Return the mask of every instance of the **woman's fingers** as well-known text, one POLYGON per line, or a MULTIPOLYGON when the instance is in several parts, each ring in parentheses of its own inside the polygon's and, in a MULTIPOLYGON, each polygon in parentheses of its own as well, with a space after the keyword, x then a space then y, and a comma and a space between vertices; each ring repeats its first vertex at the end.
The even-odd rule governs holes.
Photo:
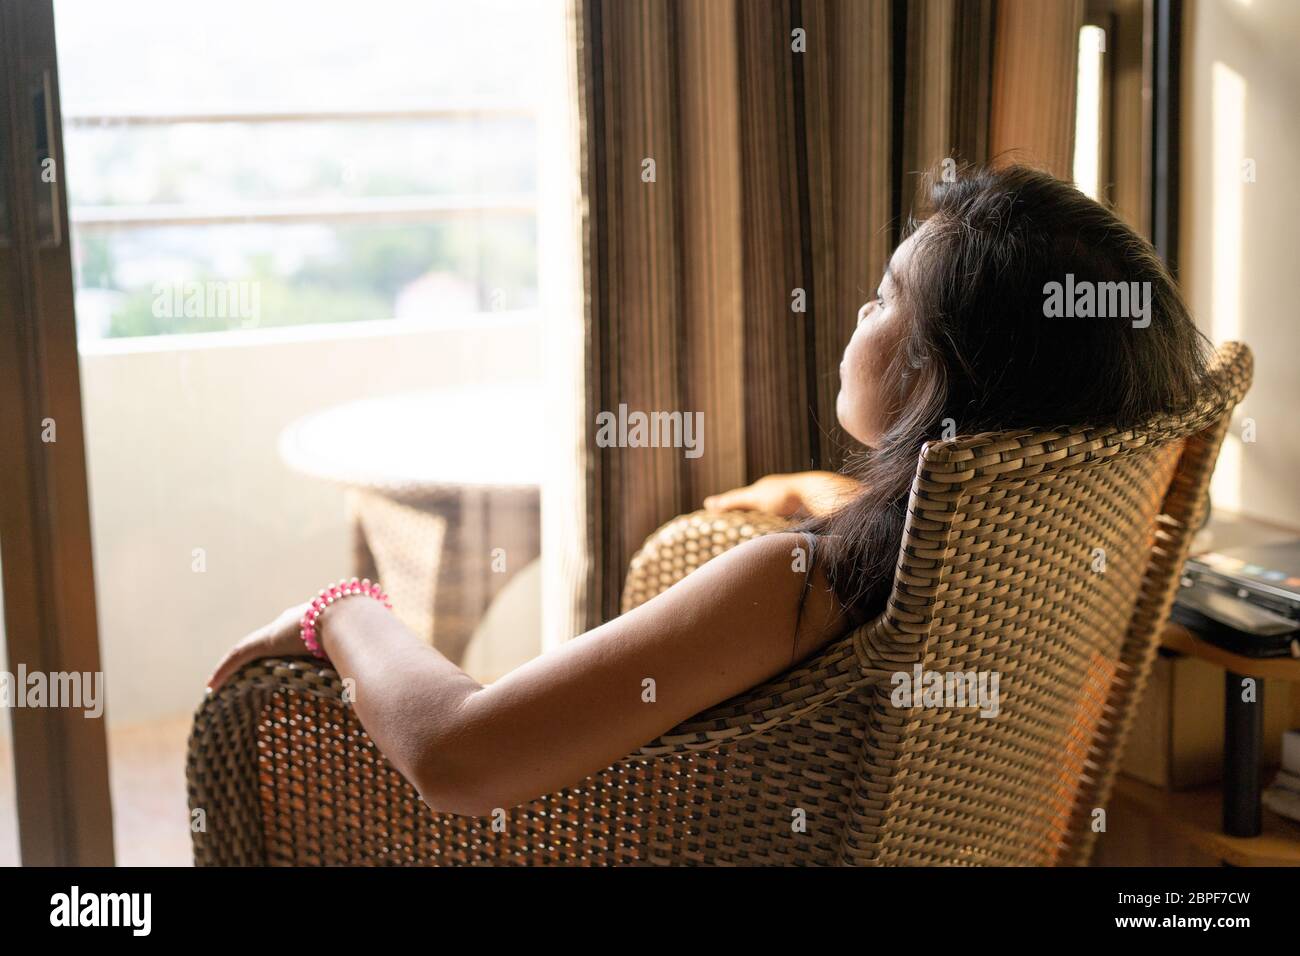
POLYGON ((275 652, 269 645, 267 628, 262 628, 243 639, 228 652, 217 667, 207 685, 209 690, 214 692, 243 666, 251 661, 275 652))
POLYGON ((268 656, 290 656, 302 654, 306 651, 299 638, 299 620, 310 605, 305 603, 287 609, 270 624, 248 635, 230 650, 215 669, 207 685, 209 691, 214 692, 243 666, 251 661, 268 656))
POLYGON ((706 510, 717 512, 742 510, 759 511, 786 517, 796 514, 802 505, 794 480, 791 476, 775 475, 765 477, 750 485, 707 497, 703 503, 706 510))
POLYGON ((752 500, 746 493, 749 489, 743 488, 706 497, 703 503, 705 509, 711 511, 746 510, 752 507, 752 500))
POLYGON ((234 673, 248 661, 254 659, 256 655, 253 645, 245 641, 231 649, 219 664, 207 683, 208 692, 215 692, 234 673))
POLYGON ((755 490, 752 485, 705 498, 704 505, 705 510, 716 512, 739 511, 771 511, 774 503, 770 495, 765 495, 755 490))

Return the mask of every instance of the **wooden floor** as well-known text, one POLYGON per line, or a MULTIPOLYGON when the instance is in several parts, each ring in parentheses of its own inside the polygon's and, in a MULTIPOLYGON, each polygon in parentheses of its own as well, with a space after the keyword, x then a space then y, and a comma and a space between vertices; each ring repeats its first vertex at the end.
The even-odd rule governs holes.
MULTIPOLYGON (((127 866, 145 865, 186 866, 191 864, 187 797, 184 776, 185 747, 191 719, 189 714, 145 724, 110 726, 108 730, 110 781, 114 815, 116 864, 127 866)), ((19 864, 11 757, 8 740, 0 740, 0 866, 14 866, 19 864)))

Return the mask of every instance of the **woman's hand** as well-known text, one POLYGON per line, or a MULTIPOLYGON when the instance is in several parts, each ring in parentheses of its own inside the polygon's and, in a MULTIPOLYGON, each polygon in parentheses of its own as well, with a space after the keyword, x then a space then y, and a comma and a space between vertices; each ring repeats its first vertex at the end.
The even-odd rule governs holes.
POLYGON ((841 474, 823 471, 812 471, 800 473, 768 475, 750 485, 706 498, 703 506, 710 511, 752 510, 786 517, 827 515, 845 503, 861 491, 861 485, 854 479, 841 474))
POLYGON ((226 655, 207 682, 209 691, 214 692, 246 663, 260 658, 298 656, 308 653, 300 638, 300 621, 311 603, 307 602, 287 609, 272 622, 253 632, 237 643, 226 655))

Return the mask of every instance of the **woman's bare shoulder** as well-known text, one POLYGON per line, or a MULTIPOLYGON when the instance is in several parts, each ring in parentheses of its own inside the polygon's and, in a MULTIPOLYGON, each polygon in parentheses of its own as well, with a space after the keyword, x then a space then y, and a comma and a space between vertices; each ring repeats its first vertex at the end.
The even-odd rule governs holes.
POLYGON ((478 798, 482 806, 507 806, 569 784, 622 756, 686 719, 775 676, 838 634, 834 599, 815 570, 808 578, 808 540, 800 534, 778 533, 744 543, 710 561, 646 603, 538 657, 471 696, 456 716, 455 737, 470 764, 457 771, 480 781, 489 795, 478 798))
POLYGON ((767 534, 746 542, 712 560, 660 597, 665 597, 678 588, 682 589, 681 599, 693 603, 703 601, 714 602, 715 610, 733 614, 738 625, 770 642, 776 650, 790 653, 789 664, 844 633, 851 623, 825 575, 815 535, 792 531, 767 534), (750 620, 756 615, 761 616, 762 623, 750 620))

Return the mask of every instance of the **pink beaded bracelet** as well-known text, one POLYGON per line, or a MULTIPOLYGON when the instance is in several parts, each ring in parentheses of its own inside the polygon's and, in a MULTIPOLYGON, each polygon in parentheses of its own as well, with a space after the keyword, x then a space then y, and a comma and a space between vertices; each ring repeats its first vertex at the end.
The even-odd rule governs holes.
POLYGON ((368 579, 354 579, 345 579, 320 591, 300 621, 300 637, 312 654, 318 658, 325 659, 325 654, 318 639, 319 628, 318 624, 320 616, 333 603, 344 598, 357 595, 370 597, 381 602, 388 609, 392 608, 389 598, 377 582, 372 582, 368 579))

